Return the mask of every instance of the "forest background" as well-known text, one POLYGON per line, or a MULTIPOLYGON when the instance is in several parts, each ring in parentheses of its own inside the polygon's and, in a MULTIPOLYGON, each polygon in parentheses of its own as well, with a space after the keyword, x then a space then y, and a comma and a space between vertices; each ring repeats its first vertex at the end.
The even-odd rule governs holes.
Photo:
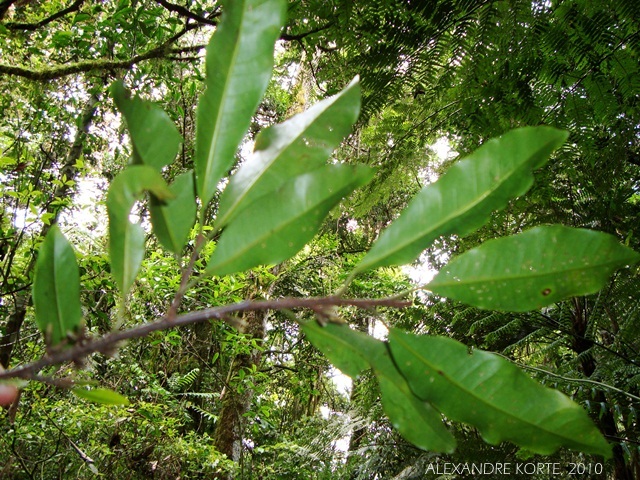
MULTIPOLYGON (((493 238, 552 223, 602 230, 638 252, 640 149, 638 99, 640 80, 638 53, 640 7, 635 0, 550 2, 473 0, 455 1, 294 1, 287 6, 287 22, 277 41, 274 75, 253 119, 238 161, 249 157, 254 137, 267 126, 282 121, 344 88, 357 75, 361 77, 362 107, 358 122, 333 158, 377 167, 375 178, 332 211, 317 235, 299 254, 281 264, 203 281, 183 297, 182 310, 192 311, 254 298, 321 297, 334 293, 383 230, 417 192, 487 140, 517 127, 544 124, 569 131, 569 139, 537 173, 531 190, 491 216, 489 223, 472 234, 440 236, 411 269, 385 268, 360 274, 347 286, 349 298, 383 298, 405 292, 452 257, 493 238), (433 145, 450 145, 440 156, 433 145)), ((306 339, 287 312, 254 312, 226 322, 214 321, 158 331, 122 345, 114 355, 95 354, 77 371, 72 364, 57 365, 41 373, 49 381, 23 383, 19 401, 2 416, 2 477, 12 478, 128 478, 438 478, 427 471, 436 461, 471 462, 539 461, 603 465, 607 478, 631 479, 640 477, 638 421, 640 367, 638 271, 619 270, 598 294, 561 301, 545 309, 518 314, 481 310, 452 300, 419 294, 408 309, 348 310, 348 322, 359 330, 382 336, 384 325, 461 340, 467 346, 501 353, 543 384, 559 389, 581 404, 614 448, 611 460, 563 449, 543 458, 508 443, 489 446, 471 426, 451 424, 459 447, 448 456, 420 450, 397 434, 385 416, 374 376, 365 372, 346 389, 335 368, 306 339), (94 382, 128 397, 127 406, 88 402, 67 390, 71 383, 94 382)), ((214 1, 16 1, 0 1, 1 210, 0 257, 2 262, 0 364, 8 368, 34 361, 47 351, 30 303, 39 247, 56 222, 75 248, 81 276, 85 329, 95 336, 163 316, 182 280, 174 259, 149 235, 146 256, 127 303, 122 300, 107 254, 106 190, 133 155, 124 121, 108 89, 117 79, 142 98, 155 100, 168 113, 183 139, 177 158, 163 174, 172 181, 193 166, 197 103, 205 84, 204 49, 224 9, 214 1)), ((150 213, 140 204, 134 212, 143 225, 150 213)), ((522 477, 553 478, 548 472, 522 477)), ((604 478, 593 470, 582 478, 604 478)))

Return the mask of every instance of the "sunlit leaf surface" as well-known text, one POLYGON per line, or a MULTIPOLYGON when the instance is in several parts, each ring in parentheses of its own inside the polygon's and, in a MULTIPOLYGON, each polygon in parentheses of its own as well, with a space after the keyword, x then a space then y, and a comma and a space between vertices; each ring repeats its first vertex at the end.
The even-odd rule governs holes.
POLYGON ((313 322, 309 322, 302 327, 309 340, 339 369, 354 378, 365 368, 372 367, 378 380, 384 409, 394 427, 406 439, 415 445, 425 450, 444 452, 453 452, 456 444, 454 437, 444 426, 440 413, 430 405, 415 396, 391 359, 387 343, 375 339, 361 332, 355 331, 345 324, 328 323, 324 328, 313 322))
POLYGON ((161 175, 153 167, 139 165, 129 167, 122 171, 113 181, 109 189, 106 203, 109 217, 109 250, 111 262, 111 272, 122 294, 126 295, 134 280, 144 255, 144 232, 140 225, 131 223, 129 217, 132 208, 145 190, 152 192, 159 201, 172 198, 172 194, 161 175))
POLYGON ((150 207, 151 219, 154 232, 163 246, 177 255, 180 254, 188 238, 191 229, 195 221, 197 205, 196 204, 193 172, 189 171, 177 177, 169 188, 175 198, 162 202, 153 195, 150 207))
POLYGON ((603 287, 613 271, 623 266, 637 262, 640 258, 636 252, 620 244, 615 237, 596 231, 570 228, 557 225, 538 227, 517 235, 491 240, 455 258, 445 266, 426 288, 437 294, 461 301, 480 308, 511 311, 527 311, 540 308, 572 296, 594 293, 603 287))
POLYGON ((118 108, 124 115, 132 142, 134 163, 140 163, 151 166, 158 170, 173 162, 178 152, 182 139, 171 119, 161 107, 152 102, 143 100, 137 97, 129 98, 130 93, 125 89, 121 81, 112 84, 111 91, 118 108))
POLYGON ((109 389, 99 388, 88 389, 81 387, 72 389, 73 393, 79 397, 92 402, 110 405, 129 405, 129 400, 122 395, 109 389))
POLYGON ((272 73, 274 44, 279 35, 285 18, 286 4, 283 0, 236 0, 225 2, 223 16, 207 49, 206 64, 206 89, 200 99, 197 110, 197 127, 195 151, 195 166, 197 191, 205 207, 215 193, 219 180, 227 174, 234 162, 236 151, 249 126, 251 119, 265 91, 272 73))
POLYGON ((282 123, 266 129, 259 134, 256 140, 254 153, 231 178, 229 184, 223 192, 220 199, 217 226, 221 227, 230 221, 233 216, 261 196, 275 190, 291 178, 322 166, 338 146, 345 136, 349 134, 360 110, 360 89, 357 78, 341 92, 314 105, 307 110, 282 123))
POLYGON ((401 214, 382 234, 355 270, 362 271, 380 266, 401 265, 412 261, 439 236, 453 234, 462 236, 473 232, 487 221, 491 212, 504 208, 509 200, 525 193, 533 183, 532 171, 546 162, 553 151, 564 143, 568 133, 548 127, 528 127, 511 131, 498 138, 490 140, 466 158, 456 163, 436 182, 427 186, 411 200, 408 206, 401 214))
POLYGON ((206 269, 211 273, 220 275, 243 271, 255 266, 277 263, 286 260, 295 254, 315 235, 329 211, 346 195, 371 180, 373 172, 368 166, 327 165, 310 173, 293 178, 274 193, 265 195, 241 212, 224 231, 206 269))

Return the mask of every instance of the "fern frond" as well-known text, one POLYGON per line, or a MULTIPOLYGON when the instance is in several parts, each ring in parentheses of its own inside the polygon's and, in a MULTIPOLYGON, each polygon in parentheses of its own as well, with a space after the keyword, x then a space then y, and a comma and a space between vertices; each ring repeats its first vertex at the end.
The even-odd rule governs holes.
POLYGON ((200 368, 194 368, 187 373, 183 375, 176 373, 172 375, 169 379, 168 383, 170 391, 178 392, 182 390, 190 387, 195 382, 198 377, 200 373, 200 368))

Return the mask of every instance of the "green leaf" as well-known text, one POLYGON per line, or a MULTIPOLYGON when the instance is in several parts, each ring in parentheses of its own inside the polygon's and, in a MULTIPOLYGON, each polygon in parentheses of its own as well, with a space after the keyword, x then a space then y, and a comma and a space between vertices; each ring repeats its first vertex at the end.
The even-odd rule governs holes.
POLYGON ((165 248, 179 256, 187 241, 196 216, 197 204, 196 206, 193 172, 190 171, 182 174, 175 179, 170 188, 174 198, 163 203, 154 196, 151 197, 150 210, 153 230, 159 241, 165 248))
POLYGON ((509 132, 499 138, 490 140, 465 159, 456 163, 436 182, 427 186, 411 200, 406 209, 382 234, 354 271, 358 272, 381 266, 401 265, 412 261, 439 236, 454 234, 461 236, 471 233, 485 223, 493 211, 503 209, 509 200, 526 192, 533 183, 532 171, 545 163, 553 151, 564 143, 569 133, 548 127, 526 127, 509 132))
POLYGON ((130 405, 129 399, 110 389, 100 388, 89 389, 81 388, 75 388, 71 390, 75 395, 86 400, 97 403, 109 405, 130 405))
POLYGON ((124 115, 131 138, 134 152, 134 163, 142 163, 153 167, 158 170, 173 162, 179 150, 180 144, 182 139, 174 124, 164 110, 153 102, 145 101, 137 97, 131 99, 129 91, 124 88, 122 81, 117 81, 111 87, 111 93, 118 108, 124 115))
POLYGON ((384 410, 393 425, 404 438, 420 448, 426 450, 452 453, 456 444, 454 437, 444 426, 440 414, 427 403, 422 401, 415 396, 400 372, 396 368, 390 356, 387 344, 361 332, 352 329, 346 324, 329 323, 323 327, 314 322, 307 322, 302 328, 310 342, 324 354, 338 369, 354 378, 364 370, 372 366, 379 383, 384 410))
POLYGON ((416 396, 390 356, 389 344, 384 342, 369 351, 369 357, 381 390, 381 398, 384 410, 392 424, 402 436, 416 446, 424 450, 451 453, 455 450, 456 440, 444 425, 440 413, 429 404, 416 396))
POLYGON ((75 25, 79 23, 84 22, 91 19, 90 15, 86 13, 80 13, 76 14, 72 22, 72 25, 75 25))
POLYGON ((68 334, 74 335, 82 324, 82 314, 80 300, 80 288, 79 273, 75 255, 73 249, 56 224, 49 231, 39 250, 33 287, 33 298, 36 319, 39 329, 43 332, 47 345, 54 346, 67 338, 68 334))
POLYGON ((236 151, 249 126, 251 119, 267 87, 272 72, 274 44, 285 21, 286 4, 285 0, 236 0, 225 2, 222 19, 207 49, 206 64, 206 89, 200 99, 197 111, 197 127, 195 151, 195 160, 197 191, 205 208, 215 193, 218 183, 233 165, 236 151))
POLYGON ((440 413, 428 403, 421 400, 414 395, 407 383, 399 372, 390 370, 392 364, 388 364, 390 374, 385 374, 376 369, 376 375, 380 389, 382 404, 385 412, 394 428, 408 441, 422 450, 436 452, 453 453, 457 442, 449 430, 445 427, 440 413))
POLYGON ((551 454, 561 447, 567 447, 587 453, 611 456, 611 448, 583 409, 560 392, 541 386, 510 362, 494 354, 478 350, 471 353, 465 345, 445 337, 419 336, 392 329, 389 336, 390 349, 396 364, 417 396, 431 404, 452 420, 467 423, 478 428, 484 440, 491 444, 509 441, 533 452, 546 455, 551 454))
POLYGON ((329 323, 322 327, 316 320, 303 324, 301 328, 309 341, 329 359, 331 363, 347 375, 355 379, 361 372, 370 368, 369 356, 368 352, 374 345, 381 342, 368 335, 351 329, 347 324, 329 323))
POLYGON ((17 160, 14 158, 3 156, 4 157, 0 157, 0 167, 5 167, 15 165, 17 164, 17 160))
POLYGON ((129 167, 116 176, 109 189, 106 203, 109 217, 109 247, 111 262, 111 272, 117 284, 123 295, 127 294, 134 280, 144 255, 144 231, 140 226, 129 221, 129 215, 134 204, 145 190, 152 192, 159 201, 170 199, 173 195, 166 184, 160 173, 150 166, 139 165, 129 167))
POLYGON ((326 165, 321 168, 290 180, 274 193, 263 196, 246 209, 242 211, 224 231, 206 269, 211 273, 220 275, 243 271, 256 266, 277 263, 288 259, 300 250, 315 234, 329 211, 346 195, 371 180, 374 172, 368 166, 326 165))
POLYGON ((593 293, 603 288, 612 272, 623 266, 638 262, 640 255, 619 243, 615 237, 599 232, 556 225, 537 227, 517 235, 491 240, 453 259, 439 273, 425 288, 439 295, 455 299, 480 308, 510 311, 527 311, 541 308, 569 297, 593 293))
POLYGON ((295 116, 283 123, 263 130, 257 137, 253 156, 241 166, 231 179, 220 198, 217 226, 221 227, 226 224, 239 212, 261 196, 273 191, 295 176, 314 170, 324 164, 346 135, 350 133, 353 124, 357 119, 360 108, 360 87, 357 77, 339 94, 319 102, 306 111, 295 116))

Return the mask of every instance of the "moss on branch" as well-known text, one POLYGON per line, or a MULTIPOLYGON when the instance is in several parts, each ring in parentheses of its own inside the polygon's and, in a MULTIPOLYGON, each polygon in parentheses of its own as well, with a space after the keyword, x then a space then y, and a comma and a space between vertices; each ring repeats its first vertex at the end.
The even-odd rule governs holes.
POLYGON ((123 60, 112 60, 100 59, 83 61, 41 69, 35 69, 19 66, 14 66, 0 63, 0 74, 22 77, 34 81, 43 82, 60 78, 80 73, 86 73, 98 71, 103 71, 127 69, 138 63, 151 59, 158 59, 167 58, 175 60, 175 55, 197 51, 203 49, 205 45, 197 45, 195 46, 176 48, 168 48, 164 46, 155 48, 143 54, 139 55, 123 60))

